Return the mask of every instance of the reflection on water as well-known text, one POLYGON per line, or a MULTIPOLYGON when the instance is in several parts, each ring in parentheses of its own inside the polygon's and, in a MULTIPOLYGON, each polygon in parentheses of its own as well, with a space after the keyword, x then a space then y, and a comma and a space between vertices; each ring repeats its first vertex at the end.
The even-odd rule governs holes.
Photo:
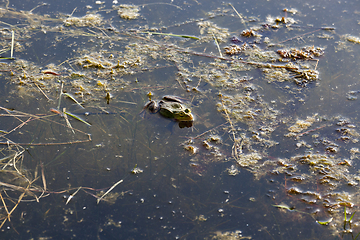
POLYGON ((137 0, 132 6, 115 2, 79 3, 71 2, 31 5, 13 2, 3 4, 2 38, 2 58, 8 57, 12 47, 16 61, 3 59, 1 81, 1 165, 1 229, 9 240, 25 235, 31 238, 144 239, 308 239, 323 236, 342 239, 354 239, 359 231, 357 210, 358 202, 357 186, 359 178, 356 161, 359 154, 358 139, 357 100, 359 68, 357 58, 360 47, 357 34, 358 24, 352 3, 303 3, 275 4, 265 1, 252 1, 236 4, 198 1, 179 3, 144 3, 137 0), (158 100, 147 103, 149 92, 158 100), (167 99, 167 95, 177 96, 179 100, 167 99), (183 118, 190 115, 193 121, 183 118), (15 37, 12 45, 12 30, 15 37))

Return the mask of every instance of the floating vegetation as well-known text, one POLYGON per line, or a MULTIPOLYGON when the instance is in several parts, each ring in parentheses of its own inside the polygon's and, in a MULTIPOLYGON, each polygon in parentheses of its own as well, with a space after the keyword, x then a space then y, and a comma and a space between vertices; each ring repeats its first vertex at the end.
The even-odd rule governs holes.
POLYGON ((360 94, 360 90, 355 90, 357 91, 351 90, 353 91, 349 91, 347 94, 347 99, 350 100, 356 100, 358 98, 357 95, 359 92, 360 94))
POLYGON ((113 8, 118 10, 118 13, 121 18, 129 20, 136 19, 140 16, 139 11, 140 11, 140 7, 136 5, 122 4, 118 6, 113 6, 115 7, 113 8))
POLYGON ((319 57, 323 55, 324 54, 324 50, 323 48, 311 46, 312 47, 305 47, 299 50, 299 49, 292 48, 294 49, 283 49, 277 50, 277 52, 282 58, 301 59, 312 59, 315 57, 319 57))
POLYGON ((230 231, 222 232, 218 231, 213 234, 214 236, 210 239, 217 240, 224 240, 247 239, 254 239, 250 236, 243 236, 242 231, 238 230, 231 232, 230 231))
POLYGON ((359 37, 351 36, 346 36, 346 39, 350 42, 360 44, 360 38, 359 37))
POLYGON ((213 40, 213 36, 216 36, 217 41, 221 43, 224 42, 226 42, 228 38, 230 35, 229 31, 227 28, 223 28, 218 26, 213 22, 209 21, 202 21, 198 23, 199 29, 200 27, 200 32, 201 36, 200 41, 205 42, 209 42, 213 40))
MULTIPOLYGON (((357 172, 351 172, 351 159, 354 159, 353 153, 358 154, 356 150, 351 147, 353 143, 350 141, 341 141, 344 132, 350 129, 354 130, 348 120, 339 118, 328 119, 326 120, 317 115, 306 117, 306 120, 296 120, 288 129, 289 133, 285 136, 294 138, 298 141, 296 145, 300 151, 305 153, 286 159, 271 160, 264 157, 256 159, 261 162, 257 166, 261 169, 268 169, 273 175, 283 174, 287 174, 285 188, 288 194, 295 196, 303 202, 310 205, 323 206, 324 210, 320 212, 313 207, 309 208, 316 212, 315 219, 319 221, 318 219, 330 214, 332 221, 323 221, 324 225, 328 225, 334 227, 338 224, 343 221, 342 216, 337 214, 339 207, 344 206, 354 208, 354 198, 358 194, 346 192, 341 190, 344 186, 357 186, 359 177, 357 172), (326 129, 335 129, 339 126, 345 128, 334 135, 325 137, 326 133, 326 129), (341 157, 336 156, 341 150, 338 149, 348 152, 341 157), (311 182, 320 184, 319 188, 312 186, 311 182), (350 125, 350 128, 345 127, 350 125)), ((357 130, 350 135, 357 136, 357 130)), ((258 176, 259 170, 255 175, 258 176)), ((348 136, 351 134, 344 134, 348 136)), ((315 213, 310 211, 311 214, 315 213)))
POLYGON ((98 14, 88 14, 82 17, 70 17, 64 20, 64 25, 67 26, 86 27, 92 26, 91 27, 95 26, 99 26, 103 24, 103 18, 98 14))
POLYGON ((241 34, 242 36, 247 37, 260 37, 258 38, 262 37, 262 35, 257 33, 252 29, 245 29, 247 30, 243 30, 241 34))
POLYGON ((131 173, 135 175, 138 174, 142 173, 144 171, 138 167, 137 166, 136 164, 135 166, 131 171, 131 173))
POLYGON ((299 133, 307 129, 316 121, 318 121, 317 115, 315 115, 311 117, 307 117, 307 119, 303 120, 297 120, 294 125, 293 125, 288 128, 289 133, 290 134, 284 135, 288 137, 295 136, 299 133))
MULTIPOLYGON (((11 30, 1 30, 3 38, 0 42, 5 60, 13 59, 0 67, 9 92, 4 104, 25 108, 32 102, 36 108, 25 111, 0 106, 1 118, 9 117, 19 122, 1 125, 2 166, 0 198, 3 204, 1 228, 24 199, 36 201, 48 194, 70 193, 63 205, 71 205, 82 192, 94 197, 99 205, 103 201, 113 204, 125 193, 117 191, 126 178, 119 180, 119 172, 135 180, 125 186, 137 189, 160 186, 175 195, 186 188, 180 181, 185 174, 192 187, 200 183, 192 178, 205 178, 215 164, 224 163, 221 174, 233 176, 235 180, 245 171, 252 173, 256 181, 264 177, 280 177, 273 183, 279 191, 270 192, 271 205, 278 211, 290 211, 295 214, 311 215, 310 219, 337 232, 343 231, 340 226, 351 229, 359 226, 349 224, 356 219, 355 210, 360 205, 357 190, 360 179, 359 173, 354 167, 360 155, 358 121, 330 113, 326 116, 313 112, 299 112, 300 106, 311 99, 311 89, 321 86, 322 59, 330 40, 340 38, 335 50, 352 50, 360 40, 350 35, 337 36, 333 27, 310 26, 302 27, 298 25, 304 21, 296 9, 283 10, 283 16, 271 16, 247 17, 238 12, 233 5, 217 9, 207 14, 207 18, 196 18, 178 23, 141 22, 147 17, 140 15, 141 6, 124 4, 107 9, 92 10, 83 17, 59 17, 55 19, 45 16, 3 9, 4 19, 24 21, 23 28, 11 26, 11 30), (81 145, 76 150, 75 158, 83 154, 86 161, 79 163, 77 171, 86 170, 91 177, 98 176, 102 180, 95 183, 109 181, 111 186, 101 190, 86 186, 79 180, 70 187, 64 183, 64 190, 54 191, 46 181, 46 173, 40 160, 35 167, 27 166, 22 145, 43 147, 65 145, 70 149, 75 144, 81 145), (174 94, 189 99, 194 126, 186 125, 166 138, 162 135, 165 128, 161 121, 138 117, 151 91, 157 94, 174 94), (34 41, 39 39, 37 34, 43 34, 52 39, 47 49, 58 47, 63 51, 59 59, 46 58, 48 53, 35 53, 34 60, 27 57, 34 41), (111 122, 99 116, 91 118, 90 108, 100 113, 117 115, 111 122), (116 180, 109 180, 107 174, 111 170, 103 162, 116 169, 116 180), (6 188, 16 192, 16 198, 5 197, 6 188), (125 20, 139 19, 134 26, 129 25, 134 21, 119 20, 118 15, 125 20), (88 132, 98 133, 95 140, 88 132), (134 166, 134 159, 144 168, 134 166), (235 21, 237 30, 228 23, 235 21), (295 210, 292 205, 306 210, 295 210), (152 187, 145 186, 150 181, 152 187), (226 18, 223 22, 218 16, 226 18), (324 34, 315 36, 315 32, 324 34)), ((187 219, 196 219, 195 224, 207 223, 207 217, 190 208, 199 202, 205 208, 210 201, 204 203, 187 198, 178 209, 187 208, 187 219)), ((215 229, 210 237, 214 239, 245 239, 241 231, 220 232, 215 229)), ((349 91, 348 99, 355 100, 359 91, 349 91)), ((53 166, 57 156, 45 166, 53 166)), ((219 207, 220 217, 226 216, 219 207)), ((121 227, 111 219, 110 224, 121 227)), ((175 5, 169 4, 167 6, 182 9, 175 5)), ((139 203, 146 202, 141 196, 139 203)))
POLYGON ((235 45, 228 46, 224 48, 226 53, 226 54, 231 55, 236 55, 241 53, 250 48, 250 46, 246 43, 242 44, 241 46, 235 45))

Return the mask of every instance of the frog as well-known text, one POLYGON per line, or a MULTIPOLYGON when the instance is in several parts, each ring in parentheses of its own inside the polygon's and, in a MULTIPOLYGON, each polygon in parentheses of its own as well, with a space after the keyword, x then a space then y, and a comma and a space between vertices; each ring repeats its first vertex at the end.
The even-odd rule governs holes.
POLYGON ((143 109, 148 109, 150 112, 155 113, 161 113, 159 114, 166 118, 172 119, 179 122, 192 122, 194 119, 190 109, 185 106, 183 102, 179 97, 175 96, 166 95, 159 101, 151 100, 147 103, 145 105, 143 109))

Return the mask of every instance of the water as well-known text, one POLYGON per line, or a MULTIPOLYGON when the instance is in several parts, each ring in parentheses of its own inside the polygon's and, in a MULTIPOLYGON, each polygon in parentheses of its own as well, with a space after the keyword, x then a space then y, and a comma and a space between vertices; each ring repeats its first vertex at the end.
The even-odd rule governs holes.
POLYGON ((111 2, 100 4, 81 2, 47 3, 32 10, 38 3, 14 1, 3 4, 2 33, 1 47, 8 50, 1 55, 8 57, 12 29, 15 33, 14 61, 2 61, 0 106, 16 111, 1 110, 1 130, 11 133, 2 136, 1 142, 11 141, 22 145, 2 146, 2 157, 18 154, 15 167, 2 162, 3 172, 0 181, 5 184, 1 193, 11 214, 11 221, 6 220, 6 210, 2 207, 3 239, 27 238, 82 239, 225 239, 225 235, 257 239, 334 239, 354 239, 359 230, 356 212, 351 226, 347 223, 344 230, 344 205, 349 218, 358 206, 357 186, 358 126, 357 99, 348 100, 351 91, 360 90, 358 85, 360 44, 345 40, 349 35, 358 37, 357 2, 324 1, 315 3, 300 1, 279 3, 272 1, 250 1, 232 4, 246 22, 240 19, 229 4, 218 1, 199 1, 162 3, 146 1, 134 1, 138 17, 132 20, 121 18, 111 2), (179 128, 178 123, 152 113, 140 114, 151 90, 154 95, 151 99, 160 100, 163 95, 180 95, 196 117, 193 128, 179 128), (294 76, 298 74, 287 69, 263 67, 263 62, 279 66, 277 50, 295 48, 299 50, 306 46, 324 47, 324 55, 311 60, 288 60, 319 72, 319 79, 296 78, 304 83, 297 86, 294 76), (249 44, 248 52, 232 56, 225 54, 224 47, 234 44, 230 39, 234 36, 249 44), (65 26, 63 21, 70 17, 82 17, 88 12, 103 18, 80 27, 78 22, 65 26), (69 128, 64 117, 50 112, 50 108, 77 114, 92 127, 67 115, 75 134, 69 128), (221 59, 214 38, 218 41, 224 57, 259 63, 257 66, 221 59), (200 37, 200 40, 175 36, 155 35, 149 36, 147 32, 156 30, 162 33, 200 37), (262 37, 241 37, 241 31, 252 28, 262 37), (280 20, 268 29, 262 25, 269 15, 280 20), (286 136, 300 119, 305 126, 291 136, 286 136), (97 199, 119 180, 123 180, 98 204, 97 199), (60 95, 61 89, 83 104, 84 109, 64 95, 60 95), (295 19, 294 28, 281 22, 282 17, 295 19), (28 186, 30 190, 25 196, 20 195, 28 186), (112 97, 107 105, 106 93, 110 93, 112 97), (336 30, 322 30, 321 27, 334 27, 336 30), (84 116, 83 112, 102 113, 84 116), (60 74, 42 74, 46 70, 60 74), (265 36, 276 46, 266 43, 265 36), (136 168, 143 170, 134 174, 136 168))

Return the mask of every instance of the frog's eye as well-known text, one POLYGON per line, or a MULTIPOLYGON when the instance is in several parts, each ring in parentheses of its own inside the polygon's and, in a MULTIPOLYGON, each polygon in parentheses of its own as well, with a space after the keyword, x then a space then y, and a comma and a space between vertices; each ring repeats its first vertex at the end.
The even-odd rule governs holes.
POLYGON ((186 113, 190 113, 192 111, 189 109, 185 109, 184 112, 186 113))
POLYGON ((179 116, 181 117, 184 116, 184 112, 179 112, 179 116))

